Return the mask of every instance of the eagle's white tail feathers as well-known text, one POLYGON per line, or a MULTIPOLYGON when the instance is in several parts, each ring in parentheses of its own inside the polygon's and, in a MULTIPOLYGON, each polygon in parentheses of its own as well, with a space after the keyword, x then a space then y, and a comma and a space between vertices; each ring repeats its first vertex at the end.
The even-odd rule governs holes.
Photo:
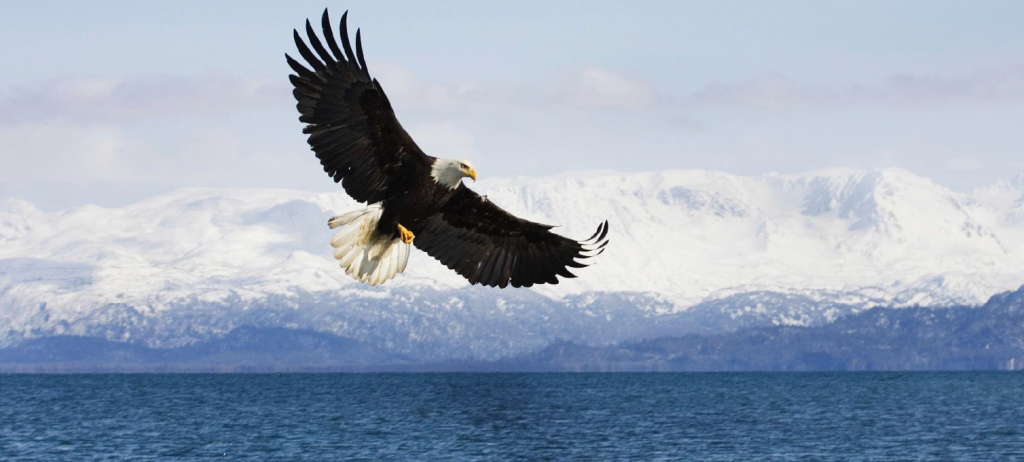
POLYGON ((411 250, 411 246, 402 242, 400 238, 390 238, 376 233, 376 227, 383 210, 378 203, 365 208, 331 218, 327 223, 331 229, 342 227, 331 239, 331 244, 334 249, 334 256, 347 274, 360 282, 367 283, 373 286, 386 282, 405 270, 411 250))

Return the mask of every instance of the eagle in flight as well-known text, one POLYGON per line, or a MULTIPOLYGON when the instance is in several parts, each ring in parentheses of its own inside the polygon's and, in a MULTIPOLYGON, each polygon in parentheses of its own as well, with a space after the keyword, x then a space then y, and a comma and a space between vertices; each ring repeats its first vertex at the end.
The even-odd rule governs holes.
POLYGON ((469 161, 426 156, 400 124, 380 83, 369 75, 358 29, 353 50, 347 32, 347 11, 340 20, 341 47, 335 39, 326 9, 322 17, 323 42, 307 20, 305 26, 309 46, 295 29, 294 41, 307 67, 286 54, 287 63, 295 73, 289 76, 308 142, 326 173, 342 186, 355 201, 368 204, 365 208, 333 217, 328 222, 330 229, 341 228, 331 239, 334 255, 348 275, 370 285, 382 284, 406 269, 412 244, 473 283, 494 287, 529 287, 535 284, 558 284, 558 277, 575 277, 568 268, 583 268, 581 261, 603 252, 608 231, 608 221, 601 223, 589 240, 577 241, 550 232, 553 227, 515 217, 466 186, 461 180, 467 177, 476 180, 477 172, 469 161))

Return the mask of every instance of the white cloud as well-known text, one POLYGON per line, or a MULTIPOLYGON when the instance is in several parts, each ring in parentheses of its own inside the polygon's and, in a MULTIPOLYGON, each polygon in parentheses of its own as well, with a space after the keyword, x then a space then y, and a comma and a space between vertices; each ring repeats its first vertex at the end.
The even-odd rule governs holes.
POLYGON ((0 124, 14 125, 23 123, 65 121, 81 124, 132 122, 154 118, 223 114, 227 112, 263 107, 289 107, 290 93, 286 82, 276 83, 224 75, 212 74, 201 76, 151 76, 127 78, 81 77, 50 79, 6 89, 0 103, 0 124))
POLYGON ((888 96, 905 102, 926 103, 937 103, 963 101, 970 102, 996 102, 1024 98, 1024 70, 981 73, 964 76, 955 76, 915 75, 903 74, 891 76, 886 82, 882 92, 888 96))
POLYGON ((832 101, 838 98, 838 94, 833 90, 820 86, 799 82, 777 74, 772 74, 730 83, 714 83, 690 95, 687 99, 688 103, 701 106, 729 106, 762 109, 783 109, 812 106, 832 101))
POLYGON ((275 185, 296 170, 311 175, 317 171, 316 159, 300 143, 292 153, 283 153, 273 146, 263 149, 248 149, 256 136, 212 126, 207 128, 183 127, 166 127, 166 132, 154 135, 151 128, 142 132, 116 126, 81 126, 57 122, 49 124, 28 124, 0 127, 0 182, 9 187, 57 182, 70 185, 87 185, 96 183, 127 184, 159 184, 177 186, 194 186, 213 185, 238 187, 275 185))
POLYGON ((647 84, 610 70, 592 66, 588 66, 580 71, 574 90, 574 103, 579 107, 589 109, 614 109, 631 110, 647 108, 653 104, 655 98, 653 89, 647 84))
POLYGON ((388 63, 382 63, 374 67, 374 73, 384 89, 389 99, 401 116, 399 107, 416 110, 428 109, 437 110, 449 110, 458 109, 468 102, 465 94, 458 93, 456 85, 425 82, 417 77, 413 72, 406 68, 388 63))
MULTIPOLYGON (((0 125, 12 126, 36 123, 63 123, 83 125, 117 125, 164 119, 182 119, 249 113, 256 110, 283 113, 293 111, 290 87, 285 80, 275 81, 219 74, 179 76, 164 75, 121 78, 80 76, 51 79, 0 89, 0 125)), ((439 83, 425 81, 404 67, 383 63, 375 67, 375 72, 400 114, 402 109, 457 113, 478 111, 527 110, 546 111, 559 106, 581 111, 604 110, 632 110, 649 108, 655 100, 655 93, 649 85, 611 70, 589 66, 567 75, 550 75, 539 81, 523 83, 481 82, 460 81, 439 83)))
POLYGON ((902 74, 892 75, 880 82, 872 83, 857 82, 842 84, 827 84, 798 81, 779 74, 769 74, 739 81, 710 84, 684 98, 685 104, 700 107, 730 107, 773 111, 792 109, 832 109, 875 104, 914 107, 926 105, 964 103, 999 103, 1024 99, 1024 69, 1008 69, 998 72, 984 72, 960 76, 945 76, 902 74))
POLYGON ((127 141, 119 130, 111 127, 84 128, 60 122, 49 124, 36 124, 13 126, 0 126, 0 181, 10 185, 30 184, 34 181, 59 179, 71 183, 87 181, 106 181, 123 178, 124 172, 119 158, 122 154, 127 141))
POLYGON ((375 72, 392 102, 396 106, 417 110, 452 111, 523 110, 550 110, 553 106, 585 111, 602 110, 638 110, 652 107, 656 99, 654 90, 650 85, 615 71, 594 66, 588 66, 567 74, 546 76, 538 81, 513 83, 457 81, 445 84, 423 81, 406 68, 390 64, 376 66, 375 72))

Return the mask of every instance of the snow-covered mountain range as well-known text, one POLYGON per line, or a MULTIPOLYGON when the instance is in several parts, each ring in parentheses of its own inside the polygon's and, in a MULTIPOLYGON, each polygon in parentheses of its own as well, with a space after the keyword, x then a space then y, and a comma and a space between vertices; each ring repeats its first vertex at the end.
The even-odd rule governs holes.
POLYGON ((726 329, 752 323, 814 324, 874 305, 939 305, 983 303, 992 294, 1024 285, 1024 175, 970 192, 957 192, 903 170, 835 170, 796 175, 741 176, 707 171, 670 171, 651 173, 592 172, 544 178, 517 178, 486 181, 472 186, 509 211, 540 222, 563 225, 557 232, 585 239, 602 219, 611 222, 611 244, 594 266, 576 272, 581 277, 529 290, 467 289, 463 279, 416 250, 405 274, 377 289, 349 281, 330 256, 328 217, 360 207, 342 192, 320 193, 286 190, 185 189, 118 208, 87 206, 46 214, 20 199, 0 198, 0 346, 51 334, 87 335, 173 347, 217 335, 243 324, 315 329, 426 357, 495 357, 541 347, 555 338, 602 342, 684 331, 726 329))

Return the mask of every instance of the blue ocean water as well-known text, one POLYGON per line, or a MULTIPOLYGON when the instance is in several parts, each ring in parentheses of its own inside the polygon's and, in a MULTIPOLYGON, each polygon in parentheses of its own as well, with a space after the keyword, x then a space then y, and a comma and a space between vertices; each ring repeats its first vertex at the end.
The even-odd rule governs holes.
POLYGON ((599 460, 782 461, 943 460, 1000 461, 1024 460, 1024 373, 701 373, 605 374, 368 374, 0 375, 0 460, 599 460))

